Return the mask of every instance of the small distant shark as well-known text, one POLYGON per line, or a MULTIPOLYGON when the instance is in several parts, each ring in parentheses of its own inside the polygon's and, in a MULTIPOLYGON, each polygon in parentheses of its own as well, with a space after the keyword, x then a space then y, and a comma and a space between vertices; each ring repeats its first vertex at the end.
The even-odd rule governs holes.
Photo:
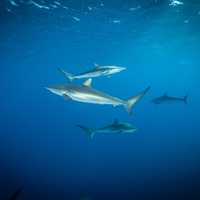
POLYGON ((94 77, 105 76, 109 77, 112 74, 117 73, 125 69, 126 69, 126 68, 118 66, 101 66, 95 63, 94 65, 95 65, 94 69, 81 73, 77 75, 72 75, 66 72, 58 67, 57 68, 58 70, 68 78, 70 84, 73 80, 73 79, 90 78, 94 77))
POLYGON ((113 124, 99 128, 95 129, 90 128, 80 125, 76 125, 81 128, 90 134, 90 138, 93 138, 94 134, 97 133, 111 133, 109 132, 118 133, 122 133, 133 132, 137 130, 137 128, 136 128, 131 125, 127 123, 119 122, 118 119, 115 119, 113 124))
POLYGON ((151 103, 158 104, 170 103, 179 102, 184 102, 186 106, 187 104, 187 99, 189 92, 184 96, 186 97, 180 98, 167 96, 169 95, 166 93, 162 96, 154 99, 150 101, 151 103))
POLYGON ((8 200, 17 200, 15 199, 19 196, 21 189, 18 189, 17 191, 10 196, 8 200))
POLYGON ((90 87, 92 80, 91 78, 90 78, 81 84, 65 84, 53 85, 45 88, 58 95, 62 96, 65 101, 69 100, 73 100, 81 102, 99 104, 103 105, 106 104, 115 105, 113 106, 123 105, 127 111, 131 116, 132 113, 132 105, 136 103, 139 99, 145 95, 150 88, 150 86, 145 90, 137 95, 132 97, 125 100, 122 100, 118 98, 114 97, 93 89, 94 88, 90 87))

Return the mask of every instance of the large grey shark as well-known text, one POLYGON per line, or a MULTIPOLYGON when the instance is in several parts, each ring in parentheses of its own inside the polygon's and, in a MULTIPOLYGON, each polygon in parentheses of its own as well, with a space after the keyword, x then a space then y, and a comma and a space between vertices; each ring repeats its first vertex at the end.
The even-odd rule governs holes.
POLYGON ((91 87, 90 86, 92 81, 91 77, 81 84, 65 84, 53 85, 45 88, 58 95, 62 96, 65 101, 69 100, 73 100, 81 102, 99 104, 103 105, 104 104, 108 104, 116 106, 121 105, 123 105, 129 114, 132 114, 132 105, 136 103, 139 99, 145 95, 150 88, 150 86, 142 92, 132 97, 125 100, 122 100, 118 98, 114 97, 111 96, 97 90, 95 90, 91 87))
POLYGON ((58 67, 57 68, 59 71, 67 77, 70 83, 74 80, 73 79, 89 78, 102 76, 106 76, 108 77, 112 74, 119 72, 125 69, 126 69, 126 68, 118 66, 99 66, 99 65, 95 63, 95 67, 91 70, 89 70, 85 72, 81 73, 77 75, 72 75, 66 72, 58 67))
POLYGON ((150 101, 151 103, 158 104, 170 103, 179 102, 184 102, 186 106, 187 104, 187 99, 189 92, 184 96, 186 97, 180 98, 176 97, 172 97, 168 96, 168 94, 166 93, 162 96, 154 99, 150 101))
POLYGON ((94 129, 84 126, 80 125, 76 125, 81 128, 90 134, 90 138, 93 138, 94 134, 97 133, 111 133, 109 132, 118 133, 122 133, 133 132, 137 130, 137 128, 136 128, 130 124, 126 123, 124 123, 117 120, 119 119, 115 119, 113 124, 105 126, 100 128, 94 129))

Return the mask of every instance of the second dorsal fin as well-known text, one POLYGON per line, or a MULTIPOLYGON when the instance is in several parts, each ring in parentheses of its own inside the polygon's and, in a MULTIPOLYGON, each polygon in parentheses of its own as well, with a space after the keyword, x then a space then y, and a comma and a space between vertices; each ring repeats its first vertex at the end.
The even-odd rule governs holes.
POLYGON ((116 117, 114 120, 114 124, 118 123, 119 121, 116 117))
POLYGON ((167 96, 167 92, 165 93, 164 94, 163 96, 167 96))

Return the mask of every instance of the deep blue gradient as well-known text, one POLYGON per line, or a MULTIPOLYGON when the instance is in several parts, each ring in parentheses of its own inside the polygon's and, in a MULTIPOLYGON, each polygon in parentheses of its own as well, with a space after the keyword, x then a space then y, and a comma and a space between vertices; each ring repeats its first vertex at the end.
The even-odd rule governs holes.
MULTIPOLYGON (((183 0, 181 4, 173 6, 171 0, 134 0, 130 1, 122 0, 111 1, 97 0, 70 0, 66 1, 58 0, 1 0, 0 5, 0 121, 0 199, 5 200, 20 187, 21 192, 17 200, 73 200, 85 196, 91 196, 93 200, 174 199, 200 199, 200 105, 200 2, 196 0, 183 0), (108 79, 104 77, 94 78, 91 87, 122 99, 128 98, 139 93, 151 85, 150 91, 138 102, 133 107, 133 114, 131 117, 122 106, 116 108, 112 106, 89 104, 72 101, 64 102, 62 98, 43 88, 53 84, 67 83, 67 79, 56 69, 56 65, 73 75, 93 68, 95 62, 101 65, 119 65, 127 68, 123 71, 113 75, 108 79), (112 123, 115 117, 123 122, 130 123, 138 128, 138 132, 122 134, 95 134, 93 139, 89 139, 89 135, 75 124, 79 124, 94 128, 104 126, 112 123), (188 107, 183 102, 174 104, 154 105, 149 101, 168 92, 169 96, 184 97, 189 90, 188 107)), ((85 80, 73 80, 74 85, 85 80)))

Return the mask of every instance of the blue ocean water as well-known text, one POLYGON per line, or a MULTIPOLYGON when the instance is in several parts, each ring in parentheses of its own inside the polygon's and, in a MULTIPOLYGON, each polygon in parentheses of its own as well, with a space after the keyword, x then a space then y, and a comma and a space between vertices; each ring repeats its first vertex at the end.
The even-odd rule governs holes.
MULTIPOLYGON (((199 126, 200 78, 200 2, 196 0, 183 0, 179 1, 161 0, 119 0, 113 1, 95 0, 55 0, 1 0, 0 5, 0 119, 0 200, 8 199, 19 187, 21 191, 18 200, 74 200, 88 195, 93 200, 174 199, 200 199, 200 130, 199 126), (127 68, 121 72, 114 74, 109 78, 103 77, 93 78, 91 87, 121 99, 126 99, 137 94, 151 85, 149 92, 133 106, 133 114, 131 117, 122 106, 118 106, 89 104, 72 101, 65 102, 62 98, 48 91, 44 87, 54 84, 67 83, 67 79, 56 69, 57 66, 72 74, 76 74, 93 68, 95 63, 102 65, 119 65, 127 68), (116 117, 123 122, 129 123, 139 128, 135 133, 105 134, 95 134, 93 139, 84 131, 75 125, 80 124, 93 128, 104 126, 112 123, 116 117), (186 106, 183 102, 159 105, 151 104, 151 100, 166 93, 171 96, 183 98, 189 92, 186 106)), ((73 80, 73 84, 81 84, 84 80, 73 80)))

